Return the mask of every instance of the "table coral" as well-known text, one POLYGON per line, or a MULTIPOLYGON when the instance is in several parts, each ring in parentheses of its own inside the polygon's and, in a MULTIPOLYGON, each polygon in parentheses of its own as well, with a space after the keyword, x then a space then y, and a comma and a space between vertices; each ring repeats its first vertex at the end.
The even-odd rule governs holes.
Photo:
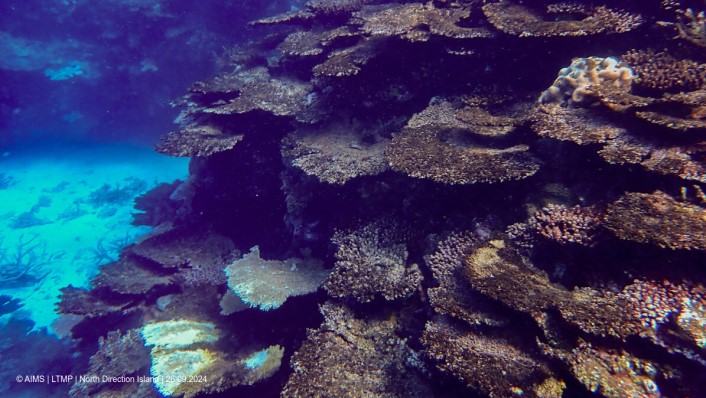
POLYGON ((459 120, 445 123, 450 118, 436 115, 445 113, 449 106, 442 104, 438 105, 434 104, 412 118, 402 132, 393 137, 392 143, 388 146, 385 152, 390 165, 395 170, 417 178, 429 179, 446 184, 469 184, 483 182, 499 182, 526 178, 536 173, 540 167, 526 145, 517 145, 499 148, 489 143, 474 143, 472 125, 465 124, 464 134, 457 134, 458 126, 464 124, 459 120))
POLYGON ((261 259, 259 249, 256 245, 240 259, 236 260, 224 269, 228 278, 228 286, 246 303, 251 307, 256 307, 263 311, 267 311, 278 308, 290 297, 314 293, 329 273, 323 268, 322 261, 311 258, 289 258, 283 261, 261 259))
POLYGON ((664 248, 706 250, 706 210, 701 207, 686 203, 681 203, 665 193, 660 191, 656 191, 650 194, 631 192, 626 193, 618 200, 607 207, 604 225, 617 236, 623 239, 646 243, 651 243, 664 248))
POLYGON ((343 185, 355 177, 380 174, 389 168, 383 156, 384 149, 391 140, 378 135, 373 132, 366 133, 361 126, 354 123, 341 123, 328 126, 300 129, 288 135, 282 142, 282 156, 295 167, 299 168, 307 174, 314 176, 323 182, 343 185))
POLYGON ((483 11, 489 22, 499 30, 505 33, 521 37, 583 36, 599 34, 606 34, 625 33, 639 26, 644 21, 640 15, 612 9, 602 6, 592 8, 574 7, 566 8, 552 7, 547 10, 553 14, 560 13, 576 13, 585 14, 584 18, 579 20, 551 20, 547 17, 542 17, 529 8, 514 2, 504 0, 499 2, 486 4, 482 7, 483 11))

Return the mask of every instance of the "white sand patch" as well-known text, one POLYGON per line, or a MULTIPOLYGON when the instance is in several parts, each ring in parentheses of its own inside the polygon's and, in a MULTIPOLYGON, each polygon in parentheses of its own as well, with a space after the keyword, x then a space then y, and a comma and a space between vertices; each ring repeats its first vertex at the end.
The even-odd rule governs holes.
MULTIPOLYGON (((21 266, 31 263, 41 264, 18 281, 11 282, 0 280, 0 294, 10 295, 21 300, 24 307, 17 311, 37 323, 35 328, 49 327, 57 317, 55 308, 61 288, 68 286, 87 287, 98 266, 109 261, 107 257, 116 257, 119 247, 148 232, 149 228, 131 226, 134 198, 160 183, 187 177, 188 160, 171 158, 160 155, 147 148, 124 146, 95 145, 79 147, 54 147, 31 151, 7 152, 0 159, 0 172, 14 181, 7 189, 0 189, 0 247, 5 253, 3 265, 13 261, 23 241, 26 249, 33 248, 32 252, 20 260, 21 266), (17 219, 25 212, 31 212, 35 219, 44 220, 46 224, 17 229, 17 219), (98 200, 101 187, 106 184, 105 194, 98 200)), ((10 265, 9 270, 18 268, 10 265)))

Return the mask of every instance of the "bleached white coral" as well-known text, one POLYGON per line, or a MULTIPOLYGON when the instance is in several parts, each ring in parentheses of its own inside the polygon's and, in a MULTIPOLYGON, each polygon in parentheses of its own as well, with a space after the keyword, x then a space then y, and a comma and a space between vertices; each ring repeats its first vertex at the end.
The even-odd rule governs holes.
POLYGON ((620 63, 619 59, 612 57, 601 58, 597 57, 590 57, 586 58, 575 58, 569 66, 560 70, 558 76, 553 85, 543 92, 539 99, 540 103, 564 102, 579 103, 585 100, 586 96, 594 95, 596 86, 601 86, 607 84, 628 90, 632 83, 634 76, 632 69, 620 63))

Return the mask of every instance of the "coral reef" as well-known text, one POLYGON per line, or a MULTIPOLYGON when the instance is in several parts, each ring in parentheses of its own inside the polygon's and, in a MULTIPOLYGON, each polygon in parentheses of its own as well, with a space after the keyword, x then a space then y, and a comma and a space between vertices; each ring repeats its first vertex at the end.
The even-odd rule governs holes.
POLYGON ((298 351, 292 356, 291 365, 294 370, 282 391, 282 397, 322 397, 345 396, 395 397, 430 397, 431 391, 420 376, 421 370, 413 367, 416 354, 405 341, 396 336, 395 332, 399 327, 393 319, 360 319, 346 306, 332 302, 327 302, 321 306, 321 312, 324 317, 324 321, 319 329, 308 331, 306 340, 298 351))
POLYGON ((420 286, 422 277, 419 267, 415 264, 407 265, 408 254, 404 244, 394 243, 394 227, 383 226, 380 221, 366 226, 359 230, 347 234, 339 232, 332 237, 332 242, 338 246, 335 256, 337 260, 332 271, 324 282, 323 287, 334 298, 352 297, 361 302, 367 302, 373 300, 376 296, 380 296, 387 300, 392 300, 411 296, 420 286))
POLYGON ((499 148, 490 143, 474 142, 474 132, 473 125, 465 123, 454 116, 454 111, 450 103, 443 102, 439 104, 433 104, 420 113, 411 118, 403 130, 393 138, 392 143, 386 148, 385 153, 391 167, 395 170, 417 178, 424 178, 448 184, 469 184, 483 182, 499 182, 526 178, 536 173, 540 167, 526 145, 517 145, 499 148), (470 136, 459 133, 459 129, 470 136))
POLYGON ((568 208, 564 206, 551 204, 534 213, 529 222, 529 226, 535 230, 537 234, 545 238, 561 243, 572 243, 589 246, 593 244, 597 230, 602 220, 601 215, 596 209, 590 208, 583 208, 579 206, 568 208))
POLYGON ((266 311, 278 308, 290 297, 308 294, 315 292, 329 273, 322 266, 322 261, 312 258, 289 258, 282 261, 261 259, 259 249, 256 245, 240 259, 233 262, 224 269, 228 279, 228 285, 238 297, 251 307, 256 307, 261 310, 266 311))
POLYGON ((333 184, 344 184, 351 179, 360 176, 375 175, 385 171, 388 167, 383 155, 384 150, 390 140, 373 134, 366 134, 354 125, 336 125, 325 128, 298 130, 285 137, 282 142, 282 154, 285 160, 289 161, 295 167, 299 168, 307 174, 315 176, 321 181, 333 184))
POLYGON ((639 15, 612 9, 602 6, 591 8, 582 5, 569 3, 564 6, 556 5, 547 7, 546 14, 583 14, 585 18, 578 20, 557 20, 545 19, 528 8, 515 2, 504 0, 484 5, 482 9, 489 22, 499 30, 508 34, 523 37, 582 36, 600 34, 625 33, 637 27, 643 22, 643 18, 639 15))
POLYGON ((521 350, 512 346, 502 339, 484 336, 463 330, 442 319, 431 321, 426 324, 422 341, 427 348, 428 355, 437 362, 440 369, 452 374, 470 387, 478 390, 488 396, 499 397, 522 395, 532 395, 532 391, 539 388, 538 381, 545 381, 551 373, 546 365, 529 356, 521 350))
POLYGON ((706 250, 706 210, 701 207, 679 202, 662 191, 656 191, 650 194, 628 192, 607 207, 604 224, 610 230, 621 238, 635 241, 655 244, 661 247, 667 247, 673 249, 691 249, 706 250))
POLYGON ((706 362, 706 277, 702 264, 706 264, 706 94, 700 11, 694 1, 596 2, 459 1, 401 2, 310 0, 299 9, 251 22, 248 41, 222 54, 218 75, 193 84, 174 105, 182 108, 175 128, 157 149, 173 156, 192 156, 188 181, 159 188, 137 203, 154 231, 124 249, 117 260, 102 267, 90 288, 65 288, 60 308, 73 339, 82 339, 86 356, 130 374, 209 376, 202 383, 158 382, 139 392, 136 386, 79 386, 85 396, 148 394, 156 391, 175 396, 218 394, 265 397, 446 397, 701 396, 706 362), (148 365, 142 356, 128 367, 116 349, 131 357, 141 352, 136 329, 152 353, 148 365))

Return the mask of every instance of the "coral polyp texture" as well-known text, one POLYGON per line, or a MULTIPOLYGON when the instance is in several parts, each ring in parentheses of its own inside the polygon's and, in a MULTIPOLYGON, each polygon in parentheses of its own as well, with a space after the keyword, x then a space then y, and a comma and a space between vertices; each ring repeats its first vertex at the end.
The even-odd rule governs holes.
POLYGON ((251 307, 256 307, 264 311, 275 309, 279 307, 290 297, 304 295, 315 292, 328 274, 327 270, 323 268, 321 260, 310 258, 289 258, 285 260, 266 260, 261 258, 259 249, 256 245, 240 259, 227 266, 225 270, 228 280, 228 285, 238 297, 251 307))
POLYGON ((422 279, 421 271, 416 264, 407 264, 408 254, 404 244, 395 243, 391 233, 390 228, 379 224, 371 224, 358 231, 346 234, 340 232, 333 236, 332 241, 338 248, 335 255, 337 260, 331 273, 324 282, 323 286, 331 296, 337 298, 352 297, 361 302, 367 302, 373 300, 376 296, 380 296, 387 300, 392 300, 411 296, 420 286, 422 279))
POLYGON ((84 397, 168 395, 172 396, 313 397, 703 397, 706 368, 706 71, 703 0, 592 1, 446 0, 422 1, 312 0, 251 22, 246 40, 220 55, 218 73, 191 85, 173 105, 181 110, 174 129, 157 148, 167 155, 191 157, 188 178, 140 198, 138 220, 155 228, 103 267, 90 285, 64 288, 59 306, 63 325, 91 359, 81 373, 113 371, 109 374, 193 376, 195 384, 172 378, 146 384, 76 383, 71 394, 84 397))
POLYGON ((414 115, 402 131, 396 135, 386 150, 387 159, 393 169, 413 177, 427 179, 448 184, 468 184, 484 182, 498 182, 523 179, 533 175, 538 171, 539 165, 527 146, 523 144, 499 147, 491 140, 487 143, 475 137, 484 135, 475 133, 473 125, 456 118, 451 104, 447 102, 431 105, 419 114, 414 115))
POLYGON ((699 206, 679 202, 662 191, 656 191, 650 194, 628 192, 615 202, 610 204, 606 210, 605 223, 606 227, 621 238, 641 242, 650 243, 663 247, 674 249, 693 249, 706 250, 706 209, 699 206))

